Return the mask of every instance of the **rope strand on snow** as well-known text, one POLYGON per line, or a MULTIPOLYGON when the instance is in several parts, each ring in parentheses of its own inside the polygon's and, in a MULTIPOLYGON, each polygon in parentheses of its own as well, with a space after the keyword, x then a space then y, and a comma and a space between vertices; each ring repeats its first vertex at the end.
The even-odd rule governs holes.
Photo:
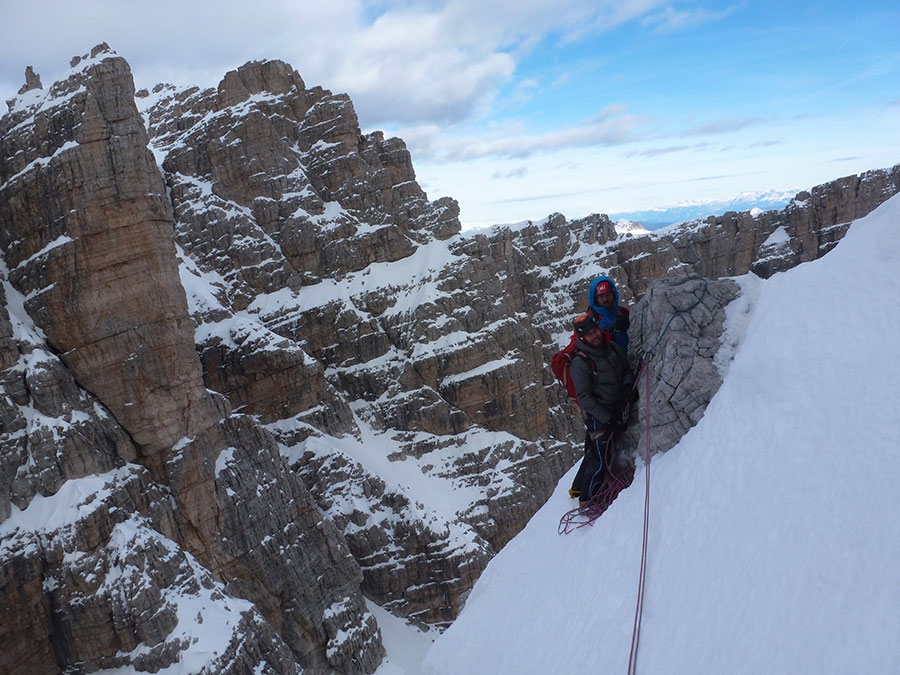
POLYGON ((645 375, 645 407, 646 429, 644 458, 645 464, 645 489, 642 551, 636 607, 631 648, 628 669, 628 675, 635 675, 642 617, 647 558, 649 521, 650 485, 650 434, 649 411, 649 370, 645 368, 646 362, 642 365, 645 375))

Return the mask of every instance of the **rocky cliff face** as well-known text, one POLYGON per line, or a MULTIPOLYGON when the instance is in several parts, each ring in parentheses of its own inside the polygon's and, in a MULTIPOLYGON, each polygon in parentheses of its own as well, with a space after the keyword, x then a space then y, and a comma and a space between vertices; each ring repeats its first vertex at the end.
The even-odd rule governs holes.
POLYGON ((402 140, 362 134, 350 99, 306 84, 286 63, 250 62, 209 90, 157 87, 135 93, 127 63, 102 44, 45 92, 34 72, 0 124, 0 294, 0 540, 2 616, 23 619, 0 624, 3 671, 41 672, 126 666, 152 671, 179 661, 213 672, 372 672, 383 654, 378 629, 364 597, 416 622, 443 626, 452 621, 489 558, 521 529, 580 455, 581 423, 546 366, 596 274, 611 273, 626 301, 636 300, 632 341, 658 354, 649 373, 652 426, 663 450, 698 420, 717 387, 725 308, 742 295, 739 283, 714 279, 753 272, 761 277, 826 254, 850 224, 899 190, 900 167, 848 178, 802 193, 782 212, 728 214, 642 236, 619 234, 605 215, 569 222, 558 213, 541 222, 462 236, 453 200, 428 201, 402 140))
POLYGON ((832 249, 843 236, 852 221, 865 215, 900 189, 900 165, 889 169, 869 171, 858 176, 849 176, 798 194, 784 209, 777 211, 732 212, 671 226, 648 237, 636 237, 614 248, 614 258, 609 261, 620 279, 637 295, 644 294, 649 282, 674 270, 688 271, 709 278, 741 275, 750 272, 763 278, 820 257, 832 249))
POLYGON ((0 216, 4 262, 4 363, 2 496, 4 573, 3 667, 6 672, 53 672, 76 664, 86 670, 127 665, 154 670, 179 660, 190 646, 178 598, 209 595, 199 613, 226 614, 223 649, 208 667, 301 663, 314 672, 332 667, 351 673, 374 669, 382 653, 378 631, 360 592, 361 571, 338 532, 322 519, 306 487, 283 464, 274 440, 247 417, 231 415, 226 398, 207 389, 194 344, 194 329, 179 274, 172 209, 137 108, 128 65, 102 47, 74 65, 69 77, 46 93, 32 90, 0 123, 0 216))

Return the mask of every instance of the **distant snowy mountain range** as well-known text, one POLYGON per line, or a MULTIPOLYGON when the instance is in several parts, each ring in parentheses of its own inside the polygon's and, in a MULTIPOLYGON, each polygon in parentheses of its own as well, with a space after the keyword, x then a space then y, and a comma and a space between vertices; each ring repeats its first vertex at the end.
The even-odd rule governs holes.
POLYGON ((707 200, 687 202, 675 205, 644 210, 613 213, 608 214, 613 221, 626 220, 639 223, 648 230, 655 230, 676 223, 724 213, 729 211, 772 210, 780 209, 787 205, 799 190, 787 191, 745 192, 731 200, 707 200))
MULTIPOLYGON (((793 199, 800 190, 772 191, 762 192, 744 192, 731 200, 700 200, 636 211, 613 212, 605 214, 616 224, 616 230, 621 234, 629 233, 638 234, 663 228, 678 223, 706 218, 712 215, 720 215, 728 212, 773 211, 782 209, 793 199)), ((463 227, 463 232, 469 233, 480 232, 487 232, 499 227, 515 230, 535 224, 546 223, 552 215, 541 221, 526 221, 498 224, 491 227, 463 227)))

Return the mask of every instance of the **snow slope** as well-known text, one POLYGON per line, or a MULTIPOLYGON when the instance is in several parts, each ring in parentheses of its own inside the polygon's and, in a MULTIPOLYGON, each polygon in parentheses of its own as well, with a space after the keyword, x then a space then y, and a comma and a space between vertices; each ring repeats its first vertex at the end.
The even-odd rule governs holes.
MULTIPOLYGON (((900 491, 897 458, 900 411, 900 313, 894 303, 900 295, 900 196, 853 224, 844 240, 828 256, 752 285, 759 295, 749 314, 729 313, 730 333, 744 332, 722 384, 701 422, 670 452, 652 459, 648 562, 637 673, 702 673, 900 673, 900 491)), ((559 516, 573 505, 565 493, 572 476, 563 477, 555 494, 526 527, 491 563, 475 587, 461 616, 428 650, 423 663, 391 664, 398 643, 388 643, 389 660, 382 672, 443 674, 486 673, 545 674, 627 672, 641 556, 645 470, 640 466, 634 483, 593 526, 563 537, 556 533, 559 516)))

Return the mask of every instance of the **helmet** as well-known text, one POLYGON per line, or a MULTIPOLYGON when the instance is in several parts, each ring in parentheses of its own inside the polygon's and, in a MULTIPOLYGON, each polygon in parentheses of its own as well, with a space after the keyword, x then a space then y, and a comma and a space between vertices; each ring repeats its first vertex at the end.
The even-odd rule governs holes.
POLYGON ((580 337, 583 336, 595 328, 600 328, 600 325, 596 317, 590 313, 583 313, 574 319, 573 324, 574 330, 580 337))

